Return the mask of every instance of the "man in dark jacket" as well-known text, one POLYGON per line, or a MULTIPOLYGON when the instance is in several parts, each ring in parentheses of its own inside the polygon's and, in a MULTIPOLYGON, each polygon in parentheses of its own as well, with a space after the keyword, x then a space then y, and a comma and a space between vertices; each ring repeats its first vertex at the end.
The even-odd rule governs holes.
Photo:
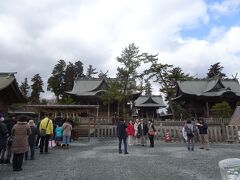
POLYGON ((3 164, 4 162, 4 156, 6 149, 7 144, 8 132, 7 128, 5 123, 3 122, 4 118, 2 113, 0 113, 0 164, 3 164))
POLYGON ((206 122, 205 123, 203 119, 200 119, 199 123, 200 121, 199 125, 198 123, 197 125, 199 132, 200 143, 201 145, 200 149, 204 149, 205 148, 207 150, 209 150, 209 146, 208 135, 208 124, 206 122))
POLYGON ((126 133, 127 124, 122 120, 124 119, 120 118, 118 123, 117 124, 117 133, 119 140, 119 152, 121 155, 122 151, 121 147, 122 143, 123 140, 124 146, 124 154, 128 154, 127 149, 127 140, 126 142, 127 136, 127 131, 126 133))
POLYGON ((7 146, 6 151, 6 158, 4 162, 5 164, 9 164, 10 163, 11 155, 12 155, 11 150, 11 144, 12 140, 11 137, 11 133, 10 133, 14 125, 15 123, 16 125, 16 121, 17 121, 15 116, 11 116, 11 117, 6 119, 5 121, 4 119, 4 123, 5 123, 9 133, 7 146))
POLYGON ((138 134, 141 138, 141 145, 144 146, 146 145, 146 138, 148 137, 146 137, 148 133, 148 127, 146 123, 145 124, 143 119, 141 119, 140 124, 138 126, 138 134))

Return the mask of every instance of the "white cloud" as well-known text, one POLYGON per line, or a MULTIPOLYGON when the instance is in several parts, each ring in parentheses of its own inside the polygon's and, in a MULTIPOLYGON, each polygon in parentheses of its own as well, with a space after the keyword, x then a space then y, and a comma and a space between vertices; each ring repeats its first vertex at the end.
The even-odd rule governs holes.
POLYGON ((225 0, 221 2, 216 2, 211 5, 210 6, 209 8, 211 12, 215 13, 216 16, 224 15, 236 12, 239 12, 240 4, 240 0, 225 0))
MULTIPOLYGON (((217 61, 221 61, 222 65, 226 66, 226 71, 230 73, 235 71, 239 63, 239 27, 214 27, 206 38, 202 39, 196 39, 192 37, 187 38, 183 38, 180 33, 182 29, 186 29, 201 28, 200 25, 210 23, 211 18, 208 12, 209 5, 203 0, 178 0, 162 1, 154 0, 150 1, 146 0, 125 0, 119 1, 115 0, 105 0, 85 1, 73 0, 70 2, 66 0, 53 0, 49 1, 45 0, 37 3, 31 0, 15 1, 0 1, 0 58, 1 64, 0 71, 18 71, 17 76, 20 82, 25 77, 32 77, 34 73, 39 73, 43 77, 45 86, 54 66, 60 58, 69 61, 74 61, 81 60, 86 67, 90 64, 94 66, 99 71, 105 72, 109 69, 109 75, 113 76, 116 73, 117 63, 115 59, 129 43, 134 43, 139 47, 141 52, 146 52, 154 54, 159 53, 159 60, 182 67, 184 71, 196 74, 205 75, 209 66, 217 61)), ((210 10, 216 12, 228 12, 230 7, 238 8, 238 3, 224 1, 223 3, 216 3, 211 5, 210 10)))

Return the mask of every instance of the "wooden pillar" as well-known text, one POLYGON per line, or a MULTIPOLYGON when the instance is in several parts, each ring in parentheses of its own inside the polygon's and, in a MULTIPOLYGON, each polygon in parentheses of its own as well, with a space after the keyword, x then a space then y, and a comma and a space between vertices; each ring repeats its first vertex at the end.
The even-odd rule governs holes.
POLYGON ((38 122, 40 122, 41 118, 40 120, 41 116, 40 114, 41 114, 40 110, 39 109, 38 114, 38 122))
POLYGON ((88 141, 90 141, 90 134, 91 136, 90 132, 91 128, 90 127, 90 118, 88 118, 88 141))
POLYGON ((206 107, 207 117, 209 117, 209 105, 207 101, 206 103, 206 107))
POLYGON ((110 101, 108 99, 108 124, 110 121, 110 101))

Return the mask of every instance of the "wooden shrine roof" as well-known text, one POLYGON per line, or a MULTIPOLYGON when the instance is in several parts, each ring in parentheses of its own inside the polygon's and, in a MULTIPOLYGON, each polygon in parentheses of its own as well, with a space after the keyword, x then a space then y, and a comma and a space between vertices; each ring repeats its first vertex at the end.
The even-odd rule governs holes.
POLYGON ((6 102, 13 103, 21 103, 26 102, 26 100, 22 94, 18 86, 16 79, 14 75, 16 73, 0 73, 0 95, 2 100, 6 102))
POLYGON ((162 96, 156 96, 153 95, 149 96, 142 96, 138 97, 135 101, 135 107, 166 107, 166 106, 163 101, 162 96))
POLYGON ((236 96, 239 96, 240 98, 240 86, 238 81, 236 80, 223 80, 219 78, 212 78, 214 79, 204 80, 199 80, 181 81, 177 81, 177 88, 178 86, 177 94, 175 99, 180 97, 183 94, 200 96, 213 97, 217 97, 221 96, 226 93, 230 93, 236 96))

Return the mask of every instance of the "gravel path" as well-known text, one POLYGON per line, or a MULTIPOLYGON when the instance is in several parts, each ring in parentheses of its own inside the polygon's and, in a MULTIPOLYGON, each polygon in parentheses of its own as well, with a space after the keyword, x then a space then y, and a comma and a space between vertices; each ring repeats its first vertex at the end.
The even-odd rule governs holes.
POLYGON ((29 180, 61 180, 65 179, 98 180, 180 180, 220 180, 220 173, 218 163, 220 160, 228 158, 240 158, 240 148, 239 144, 215 144, 210 146, 211 150, 209 151, 201 150, 196 146, 194 152, 188 152, 184 144, 178 143, 171 143, 157 142, 155 148, 144 147, 140 146, 133 146, 129 147, 129 155, 118 154, 117 146, 118 142, 114 139, 100 141, 92 138, 90 142, 73 142, 69 150, 53 149, 47 154, 40 155, 38 149, 36 152, 36 159, 32 161, 30 160, 24 162, 23 167, 23 171, 19 172, 13 172, 11 165, 0 165, 0 180, 12 180, 16 179, 29 180))

